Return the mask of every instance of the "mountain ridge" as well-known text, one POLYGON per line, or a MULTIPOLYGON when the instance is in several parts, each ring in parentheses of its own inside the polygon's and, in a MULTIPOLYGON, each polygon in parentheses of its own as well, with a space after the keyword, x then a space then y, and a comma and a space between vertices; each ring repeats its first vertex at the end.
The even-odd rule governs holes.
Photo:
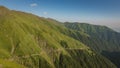
POLYGON ((67 34, 77 40, 81 41, 85 44, 87 45, 95 51, 102 54, 102 55, 107 57, 108 58, 114 63, 118 66, 118 68, 120 67, 119 65, 120 63, 119 64, 120 59, 117 57, 120 57, 119 53, 120 51, 120 42, 119 44, 120 38, 120 33, 113 30, 105 26, 94 25, 82 23, 83 24, 79 23, 64 23, 64 25, 68 28, 73 30, 73 31, 70 35, 70 33, 67 34), (83 35, 80 33, 78 32, 82 32, 87 34, 88 35, 87 37, 83 35), (116 56, 116 60, 115 58, 116 56))
POLYGON ((53 20, 40 17, 37 16, 29 13, 16 11, 10 10, 3 10, 8 13, 0 13, 2 14, 0 17, 0 59, 2 60, 0 63, 1 64, 3 68, 14 68, 17 66, 19 66, 19 68, 24 68, 22 67, 29 68, 102 68, 116 68, 116 66, 110 61, 106 58, 99 54, 95 52, 83 43, 75 39, 68 36, 66 32, 70 32, 69 31, 64 25, 53 20), (3 63, 5 59, 9 63, 3 63), (10 63, 12 63, 14 64, 10 66, 10 63))

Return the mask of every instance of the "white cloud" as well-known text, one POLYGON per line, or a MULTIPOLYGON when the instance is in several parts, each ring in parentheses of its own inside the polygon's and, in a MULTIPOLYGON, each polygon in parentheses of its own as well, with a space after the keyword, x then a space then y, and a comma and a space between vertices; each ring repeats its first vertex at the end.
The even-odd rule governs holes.
POLYGON ((33 3, 29 5, 32 7, 35 7, 39 5, 37 3, 33 3))
POLYGON ((49 14, 47 12, 43 12, 44 16, 45 15, 49 14))

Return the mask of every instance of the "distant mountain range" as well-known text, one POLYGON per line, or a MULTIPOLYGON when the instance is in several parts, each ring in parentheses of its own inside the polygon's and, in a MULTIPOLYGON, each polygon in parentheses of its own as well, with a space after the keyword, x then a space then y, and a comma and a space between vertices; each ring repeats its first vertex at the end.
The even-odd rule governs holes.
POLYGON ((48 18, 39 17, 35 15, 29 13, 12 10, 10 10, 4 6, 0 6, 0 68, 119 68, 120 62, 119 54, 120 50, 120 33, 116 32, 113 30, 105 26, 94 25, 82 23, 71 23, 67 22, 65 23, 61 23, 55 20, 48 18))
POLYGON ((66 22, 68 23, 64 23, 65 26, 70 29, 74 31, 75 32, 69 33, 67 34, 71 37, 72 37, 77 40, 81 41, 85 44, 91 48, 95 51, 102 54, 102 55, 107 57, 108 58, 114 63, 116 64, 118 68, 120 68, 120 57, 119 59, 120 55, 120 33, 116 32, 113 30, 105 26, 94 25, 83 23, 70 23, 66 22), (83 35, 86 34, 85 36, 83 35))

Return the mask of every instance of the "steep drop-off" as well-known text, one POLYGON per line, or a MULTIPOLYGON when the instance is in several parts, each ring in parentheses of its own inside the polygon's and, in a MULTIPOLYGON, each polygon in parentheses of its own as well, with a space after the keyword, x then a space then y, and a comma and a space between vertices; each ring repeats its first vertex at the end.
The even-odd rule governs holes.
POLYGON ((64 23, 65 26, 69 29, 70 29, 67 35, 69 35, 69 36, 74 38, 75 39, 80 41, 87 45, 95 51, 98 51, 96 52, 100 53, 108 58, 114 63, 116 64, 118 68, 120 68, 120 57, 119 59, 120 55, 120 33, 116 32, 113 30, 105 26, 95 25, 88 24, 84 23, 64 23))

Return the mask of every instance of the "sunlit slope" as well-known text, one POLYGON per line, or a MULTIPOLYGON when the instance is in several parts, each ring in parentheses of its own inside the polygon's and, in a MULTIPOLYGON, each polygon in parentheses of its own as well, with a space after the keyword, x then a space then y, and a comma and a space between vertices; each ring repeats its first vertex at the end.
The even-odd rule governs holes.
MULTIPOLYGON (((8 61, 8 63, 1 64, 5 61, 0 61, 0 64, 3 65, 9 65, 9 63, 13 63, 13 66, 19 65, 23 68, 22 66, 29 68, 116 68, 110 61, 103 57, 99 55, 94 52, 88 47, 82 43, 60 32, 63 30, 63 33, 65 28, 65 27, 61 25, 59 26, 57 22, 54 22, 51 20, 39 17, 36 16, 31 14, 17 11, 13 11, 5 8, 6 7, 0 7, 0 59, 3 60, 8 61)), ((18 68, 17 66, 16 68, 18 68)))

